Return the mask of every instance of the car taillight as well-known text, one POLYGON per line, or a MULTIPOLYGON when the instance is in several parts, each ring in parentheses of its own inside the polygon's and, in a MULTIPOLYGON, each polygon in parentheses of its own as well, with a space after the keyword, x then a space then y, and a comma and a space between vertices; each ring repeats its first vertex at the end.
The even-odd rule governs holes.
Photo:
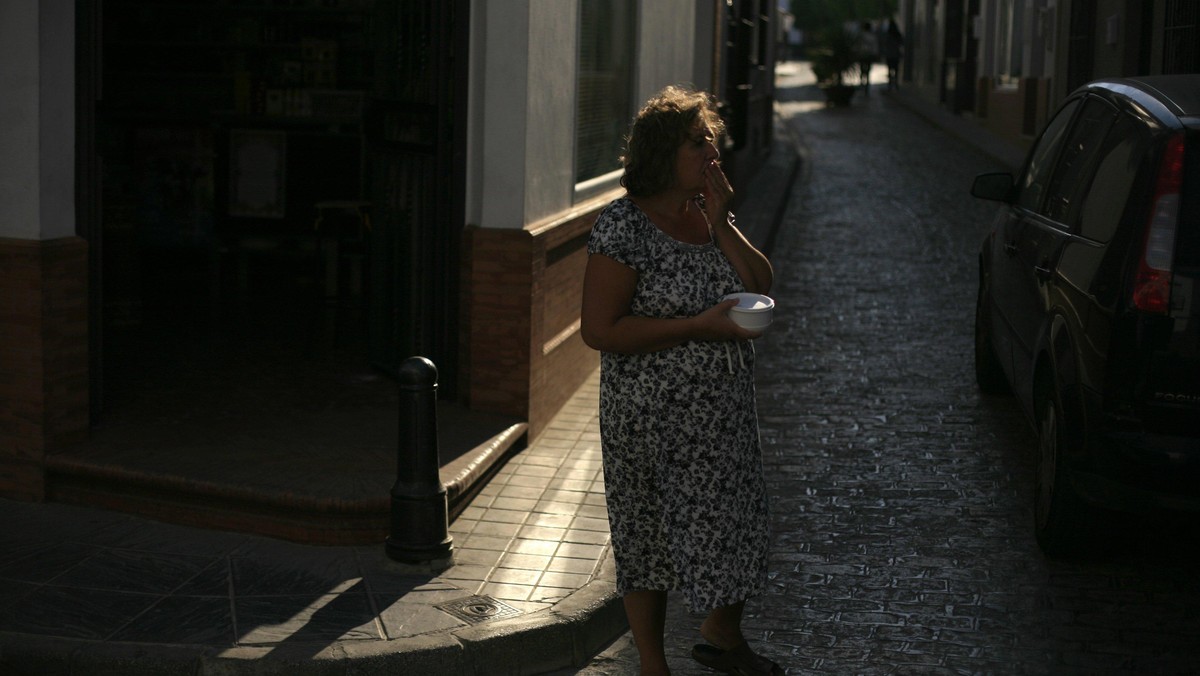
POLYGON ((1132 295, 1134 306, 1142 311, 1164 315, 1169 311, 1173 261, 1183 170, 1184 135, 1180 132, 1169 139, 1160 165, 1150 214, 1132 295))

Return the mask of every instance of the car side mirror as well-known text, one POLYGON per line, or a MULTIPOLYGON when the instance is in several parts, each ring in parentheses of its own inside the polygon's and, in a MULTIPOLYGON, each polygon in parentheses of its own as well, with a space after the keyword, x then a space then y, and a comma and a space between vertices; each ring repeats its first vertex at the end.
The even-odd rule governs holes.
POLYGON ((1008 173, 1001 172, 999 173, 990 173, 978 175, 974 180, 971 189, 972 196, 984 199, 1006 202, 1010 200, 1014 184, 1014 177, 1008 173))

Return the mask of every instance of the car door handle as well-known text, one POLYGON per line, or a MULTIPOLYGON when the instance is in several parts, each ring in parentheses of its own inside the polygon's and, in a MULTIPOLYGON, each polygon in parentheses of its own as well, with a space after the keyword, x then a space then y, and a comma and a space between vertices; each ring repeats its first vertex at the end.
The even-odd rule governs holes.
POLYGON ((1003 247, 1004 251, 1007 255, 1011 257, 1016 255, 1018 251, 1018 247, 1016 243, 1011 241, 1005 243, 1003 247))
POLYGON ((1042 265, 1038 265, 1033 268, 1035 275, 1042 281, 1049 281, 1052 276, 1052 271, 1048 266, 1042 265))

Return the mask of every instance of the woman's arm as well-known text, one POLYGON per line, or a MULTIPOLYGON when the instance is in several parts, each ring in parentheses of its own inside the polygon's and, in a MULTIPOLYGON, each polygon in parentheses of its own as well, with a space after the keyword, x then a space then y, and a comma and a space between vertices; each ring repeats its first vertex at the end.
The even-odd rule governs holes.
POLYGON ((706 171, 705 209, 707 218, 718 246, 733 266, 747 291, 767 295, 773 283, 773 269, 767 258, 751 244, 734 224, 727 207, 733 196, 733 190, 719 165, 713 162, 706 171))
POLYGON ((732 218, 727 212, 725 217, 720 218, 713 223, 713 234, 717 244, 735 269, 747 291, 768 295, 773 283, 773 269, 767 258, 751 244, 733 223, 732 218))
POLYGON ((583 291, 581 319, 581 334, 587 345, 602 352, 643 353, 657 351, 678 345, 689 340, 705 340, 718 341, 754 338, 761 334, 738 327, 726 314, 736 301, 724 301, 693 317, 681 318, 656 318, 630 315, 637 282, 636 271, 603 254, 590 254, 586 268, 583 291))

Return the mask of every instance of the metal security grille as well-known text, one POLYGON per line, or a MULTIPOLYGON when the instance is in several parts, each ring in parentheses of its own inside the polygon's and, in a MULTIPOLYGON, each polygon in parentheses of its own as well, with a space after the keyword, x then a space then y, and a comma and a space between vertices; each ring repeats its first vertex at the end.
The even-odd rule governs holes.
POLYGON ((439 369, 439 391, 444 395, 454 395, 457 366, 457 291, 463 215, 464 166, 456 158, 465 133, 465 32, 468 4, 465 0, 432 3, 421 0, 376 3, 373 26, 377 58, 376 76, 368 107, 367 146, 370 152, 372 211, 371 251, 370 348, 372 363, 389 372, 410 355, 431 358, 439 369))
POLYGON ((1180 73, 1195 73, 1200 71, 1200 0, 1167 0, 1165 10, 1164 35, 1163 74, 1180 73))

